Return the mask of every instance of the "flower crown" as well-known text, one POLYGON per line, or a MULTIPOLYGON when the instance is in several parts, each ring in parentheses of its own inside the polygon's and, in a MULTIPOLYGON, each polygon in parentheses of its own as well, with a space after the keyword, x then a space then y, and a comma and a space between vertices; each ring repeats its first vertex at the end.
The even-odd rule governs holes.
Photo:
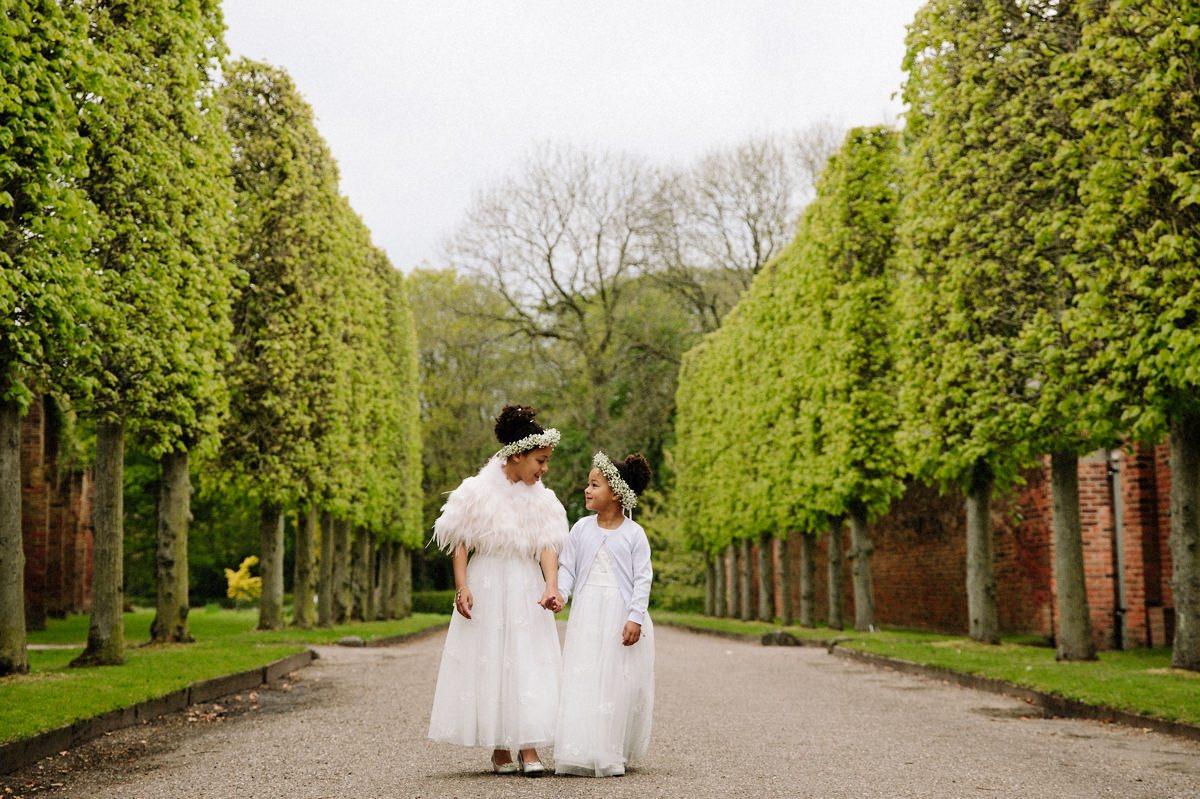
POLYGON ((554 447, 559 443, 561 436, 560 432, 554 428, 550 428, 539 433, 531 434, 504 446, 496 452, 495 457, 505 459, 513 455, 534 449, 546 447, 554 447))
POLYGON ((607 480, 610 487, 619 500, 624 510, 631 510, 637 506, 638 500, 637 496, 621 476, 618 470, 606 454, 601 451, 594 454, 593 461, 593 466, 602 472, 607 480))

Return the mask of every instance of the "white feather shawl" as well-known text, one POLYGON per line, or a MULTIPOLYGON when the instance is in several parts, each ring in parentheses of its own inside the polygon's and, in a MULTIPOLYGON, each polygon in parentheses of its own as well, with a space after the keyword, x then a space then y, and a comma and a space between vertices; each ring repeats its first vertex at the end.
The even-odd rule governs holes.
POLYGON ((478 554, 500 554, 536 557, 543 549, 561 550, 568 532, 565 510, 553 492, 539 481, 534 485, 510 481, 503 470, 503 460, 493 457, 476 475, 466 478, 449 496, 434 526, 434 540, 439 548, 451 553, 461 543, 478 554))

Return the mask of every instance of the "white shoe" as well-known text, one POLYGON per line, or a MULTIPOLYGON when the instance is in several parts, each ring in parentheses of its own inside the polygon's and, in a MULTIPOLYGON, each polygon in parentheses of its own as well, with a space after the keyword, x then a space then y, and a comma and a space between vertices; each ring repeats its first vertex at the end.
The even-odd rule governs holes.
POLYGON ((523 754, 518 752, 518 761, 521 770, 524 775, 530 777, 538 777, 543 776, 546 772, 545 766, 540 761, 525 762, 523 754))
POLYGON ((496 762, 494 751, 491 757, 491 763, 495 774, 514 774, 518 772, 520 768, 518 763, 512 761, 502 764, 496 762))

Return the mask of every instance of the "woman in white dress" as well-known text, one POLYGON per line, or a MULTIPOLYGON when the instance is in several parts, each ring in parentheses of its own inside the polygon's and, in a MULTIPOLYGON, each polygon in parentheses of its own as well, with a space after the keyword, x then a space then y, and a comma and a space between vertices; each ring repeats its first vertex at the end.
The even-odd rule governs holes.
POLYGON ((492 748, 492 768, 497 773, 523 773, 534 777, 546 772, 535 747, 553 743, 561 667, 559 641, 553 613, 547 611, 557 593, 557 554, 568 532, 565 510, 552 491, 541 483, 560 433, 534 423, 535 409, 507 405, 496 420, 495 430, 502 447, 477 474, 466 479, 451 493, 434 527, 434 539, 440 548, 452 553, 456 588, 455 605, 442 656, 429 725, 429 737, 438 742, 492 748))
POLYGON ((647 611, 652 575, 650 547, 644 529, 632 520, 631 512, 652 476, 644 456, 636 453, 614 464, 602 453, 596 453, 585 493, 586 507, 596 513, 578 521, 571 530, 559 562, 558 590, 550 607, 559 608, 574 592, 563 654, 563 685, 559 705, 555 759, 555 773, 598 777, 624 774, 628 766, 643 757, 649 745, 654 693, 654 633, 647 611))

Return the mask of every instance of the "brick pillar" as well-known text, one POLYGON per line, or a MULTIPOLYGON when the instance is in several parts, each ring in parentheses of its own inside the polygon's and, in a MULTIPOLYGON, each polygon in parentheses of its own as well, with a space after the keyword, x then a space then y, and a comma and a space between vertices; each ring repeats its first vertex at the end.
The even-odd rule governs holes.
POLYGON ((1151 609, 1150 624, 1156 630, 1160 630, 1161 634, 1156 633, 1154 646, 1171 646, 1174 634, 1174 601, 1170 582, 1173 569, 1173 564, 1169 541, 1171 527, 1170 516, 1170 496, 1172 477, 1169 466, 1169 444, 1165 442, 1154 447, 1154 459, 1157 477, 1158 559, 1158 572, 1155 580, 1160 601, 1159 607, 1151 609))
MULTIPOLYGON (((1080 500, 1080 523, 1084 560, 1084 573, 1091 621, 1095 643, 1101 649, 1112 648, 1116 643, 1117 578, 1114 555, 1114 534, 1111 491, 1109 485, 1107 451, 1101 450, 1080 458, 1078 467, 1080 500)), ((1126 588, 1125 599, 1127 603, 1129 594, 1126 588)))
POLYGON ((1121 488, 1123 507, 1123 528, 1125 568, 1126 604, 1125 623, 1125 647, 1160 646, 1166 642, 1161 638, 1163 595, 1163 547, 1166 539, 1162 536, 1161 523, 1170 521, 1162 515, 1160 506, 1161 482, 1166 473, 1165 462, 1160 465, 1154 448, 1136 445, 1121 454, 1121 488))
POLYGON ((65 551, 72 532, 65 527, 65 518, 70 497, 70 476, 60 470, 59 453, 60 422, 58 414, 47 406, 43 428, 44 474, 48 489, 47 554, 45 581, 45 608, 48 616, 61 618, 66 612, 64 599, 65 575, 63 570, 65 551))
POLYGON ((48 550, 49 499, 44 465, 45 417, 43 398, 37 397, 21 421, 22 526, 25 561, 24 585, 25 593, 26 627, 30 630, 44 629, 46 621, 45 593, 48 550))
POLYGON ((93 543, 92 513, 93 483, 91 470, 79 474, 78 483, 79 501, 75 506, 73 548, 75 554, 71 580, 73 588, 72 599, 72 610, 83 613, 91 611, 93 543))

